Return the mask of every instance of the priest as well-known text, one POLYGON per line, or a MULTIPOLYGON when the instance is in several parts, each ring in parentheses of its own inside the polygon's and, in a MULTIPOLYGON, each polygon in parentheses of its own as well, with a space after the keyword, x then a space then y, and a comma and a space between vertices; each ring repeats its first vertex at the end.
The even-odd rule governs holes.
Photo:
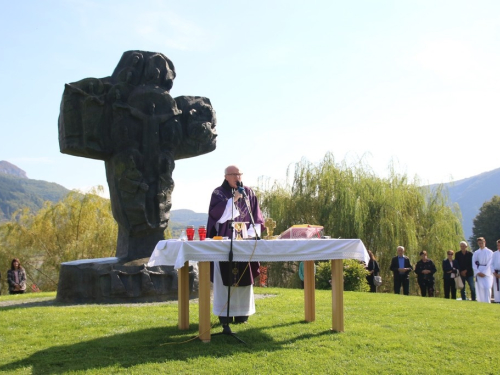
MULTIPOLYGON (((232 226, 232 222, 245 222, 243 233, 248 237, 259 237, 264 228, 264 222, 256 196, 252 190, 242 184, 242 173, 236 165, 230 165, 224 170, 224 182, 213 191, 210 202, 207 227, 207 237, 213 238, 215 236, 229 237, 236 236, 232 226), (252 225, 252 216, 254 220, 255 226, 252 225)), ((213 292, 214 296, 213 307, 214 314, 219 316, 219 320, 222 324, 247 322, 249 316, 255 314, 255 308, 253 288, 254 278, 259 275, 259 262, 234 262, 231 269, 229 262, 212 262, 211 267, 211 280, 213 284, 213 292), (231 286, 229 317, 227 315, 228 286, 231 286)))

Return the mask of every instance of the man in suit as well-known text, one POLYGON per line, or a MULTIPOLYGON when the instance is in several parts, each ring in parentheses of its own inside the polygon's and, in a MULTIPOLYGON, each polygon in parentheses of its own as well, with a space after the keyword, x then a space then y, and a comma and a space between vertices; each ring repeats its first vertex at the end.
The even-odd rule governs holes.
POLYGON ((398 246, 397 251, 397 256, 392 259, 390 269, 393 273, 394 277, 394 294, 400 294, 401 285, 402 286, 404 295, 409 295, 409 274, 413 269, 413 268, 408 257, 404 256, 404 252, 405 250, 403 246, 398 246))
POLYGON ((464 288, 460 290, 462 301, 467 300, 466 295, 466 290, 465 286, 467 282, 470 288, 471 296, 470 296, 472 301, 476 301, 476 292, 475 288, 473 266, 472 262, 473 254, 472 252, 467 250, 468 244, 466 241, 460 241, 460 250, 455 255, 455 260, 457 260, 459 265, 460 275, 464 284, 464 288))

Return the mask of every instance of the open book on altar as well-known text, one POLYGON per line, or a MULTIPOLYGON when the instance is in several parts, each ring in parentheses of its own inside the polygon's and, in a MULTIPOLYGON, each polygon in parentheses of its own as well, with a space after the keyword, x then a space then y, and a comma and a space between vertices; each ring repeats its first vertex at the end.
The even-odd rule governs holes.
POLYGON ((299 225, 294 225, 283 232, 279 235, 278 239, 295 239, 316 238, 321 238, 323 230, 323 226, 304 224, 299 225))

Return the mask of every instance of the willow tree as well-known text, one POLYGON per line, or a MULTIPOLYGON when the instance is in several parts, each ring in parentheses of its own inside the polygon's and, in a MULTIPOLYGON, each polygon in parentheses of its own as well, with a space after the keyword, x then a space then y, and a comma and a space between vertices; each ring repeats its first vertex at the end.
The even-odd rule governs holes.
MULTIPOLYGON (((429 257, 439 264, 445 257, 445 250, 455 248, 463 238, 458 207, 451 208, 447 205, 448 197, 442 187, 432 190, 418 186, 418 181, 409 181, 406 175, 399 175, 391 166, 388 178, 378 178, 362 161, 355 165, 348 165, 345 161, 340 164, 336 163, 332 154, 327 154, 321 162, 316 165, 303 159, 294 166, 293 178, 288 172, 285 183, 274 182, 270 187, 268 182, 262 180, 258 189, 261 208, 266 217, 272 217, 276 222, 275 233, 279 233, 294 224, 315 224, 324 226, 324 233, 334 238, 360 238, 366 247, 374 252, 380 263, 384 284, 379 290, 388 291, 392 290, 392 275, 389 271, 390 261, 395 254, 398 245, 404 246, 413 265, 418 261, 420 250, 427 250, 429 257)), ((416 279, 412 277, 412 292, 417 293, 416 279)), ((435 279, 440 280, 440 270, 435 279)), ((284 268, 289 268, 291 264, 286 264, 284 268)), ((272 275, 268 279, 272 283, 272 275)), ((437 282, 436 287, 441 289, 437 282)))
POLYGON ((28 209, 23 209, 16 212, 11 221, 0 226, 0 243, 1 265, 2 269, 8 269, 10 260, 15 257, 20 259, 32 281, 37 284, 43 290, 56 290, 60 263, 75 260, 107 257, 114 256, 116 248, 117 226, 112 215, 110 201, 98 196, 103 188, 99 187, 86 194, 75 191, 70 192, 63 200, 57 203, 46 202, 41 210, 34 214, 28 209))

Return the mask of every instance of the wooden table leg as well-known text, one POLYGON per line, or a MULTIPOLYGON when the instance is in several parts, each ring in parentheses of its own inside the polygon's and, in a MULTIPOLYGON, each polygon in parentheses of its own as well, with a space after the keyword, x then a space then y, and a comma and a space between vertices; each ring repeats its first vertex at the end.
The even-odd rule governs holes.
POLYGON ((198 262, 199 270, 199 338, 204 342, 210 342, 211 338, 210 310, 210 262, 198 262))
POLYGON ((343 278, 343 263, 342 259, 338 259, 334 260, 331 260, 332 293, 332 330, 336 332, 344 332, 344 312, 343 289, 344 285, 343 278))
POLYGON ((179 269, 178 276, 178 328, 181 330, 189 330, 189 266, 188 262, 185 262, 184 266, 179 269))
POLYGON ((305 318, 306 322, 311 322, 315 321, 315 284, 314 265, 314 261, 304 261, 304 292, 305 314, 305 318))

